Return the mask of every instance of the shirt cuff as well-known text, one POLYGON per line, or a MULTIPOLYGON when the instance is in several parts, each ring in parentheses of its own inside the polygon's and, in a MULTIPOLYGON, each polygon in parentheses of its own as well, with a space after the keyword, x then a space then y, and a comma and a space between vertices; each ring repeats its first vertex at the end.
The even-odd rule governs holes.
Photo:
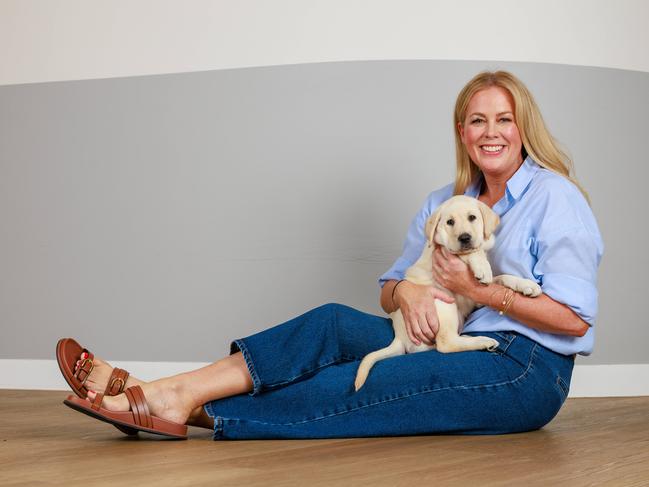
POLYGON ((400 256, 391 268, 378 279, 378 282, 381 288, 382 288, 387 281, 392 280, 399 280, 404 279, 405 275, 405 271, 410 265, 400 256))
POLYGON ((594 326, 598 305, 598 292, 596 286, 591 282, 568 275, 556 273, 543 274, 541 285, 543 292, 558 302, 565 304, 570 308, 582 319, 591 326, 594 326))

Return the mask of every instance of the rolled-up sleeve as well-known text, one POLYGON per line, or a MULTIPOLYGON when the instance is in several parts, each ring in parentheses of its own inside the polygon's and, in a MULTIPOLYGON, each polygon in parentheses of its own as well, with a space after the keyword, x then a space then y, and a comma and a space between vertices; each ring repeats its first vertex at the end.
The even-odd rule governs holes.
POLYGON ((536 253, 537 261, 533 270, 533 274, 541 285, 543 292, 555 300, 568 306, 590 326, 594 325, 598 307, 597 270, 603 251, 603 244, 599 233, 589 231, 584 226, 579 228, 565 229, 545 235, 538 236, 536 242, 536 253))

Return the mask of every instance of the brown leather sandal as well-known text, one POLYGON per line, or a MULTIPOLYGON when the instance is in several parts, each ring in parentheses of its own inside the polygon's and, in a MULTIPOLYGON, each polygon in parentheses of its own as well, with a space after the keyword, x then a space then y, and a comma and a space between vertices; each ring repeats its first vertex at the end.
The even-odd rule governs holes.
MULTIPOLYGON (((56 356, 59 367, 63 376, 75 394, 82 399, 86 399, 88 391, 84 385, 94 367, 93 359, 94 355, 71 338, 63 338, 58 341, 56 349, 56 356), (79 368, 75 371, 76 362, 83 352, 88 352, 88 357, 83 360, 79 368)), ((103 395, 113 396, 122 393, 129 375, 126 370, 118 368, 114 368, 103 395)))
POLYGON ((113 425, 126 434, 133 435, 141 431, 177 439, 187 439, 187 426, 159 418, 150 414, 147 402, 141 387, 136 385, 126 389, 125 393, 130 405, 130 412, 120 412, 110 411, 101 407, 104 394, 98 393, 93 402, 70 395, 64 402, 69 407, 90 416, 113 425))

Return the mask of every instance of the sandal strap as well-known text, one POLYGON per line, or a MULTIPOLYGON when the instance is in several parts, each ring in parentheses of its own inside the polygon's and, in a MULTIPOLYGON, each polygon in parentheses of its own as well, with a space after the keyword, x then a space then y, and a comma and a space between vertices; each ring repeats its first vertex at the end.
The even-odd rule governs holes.
POLYGON ((93 358, 94 360, 94 355, 86 349, 83 349, 82 353, 84 352, 88 353, 88 358, 84 359, 79 367, 72 376, 80 382, 80 387, 83 387, 94 367, 93 358))
POLYGON ((99 411, 100 408, 104 397, 104 393, 97 393, 96 396, 91 405, 91 408, 94 410, 99 411))
POLYGON ((146 400, 141 387, 136 385, 125 390, 126 396, 130 404, 135 423, 140 426, 152 429, 153 427, 153 423, 146 400))
POLYGON ((126 382, 130 374, 126 370, 119 368, 114 368, 112 372, 106 387, 105 391, 105 395, 110 396, 114 396, 119 394, 123 392, 126 382))

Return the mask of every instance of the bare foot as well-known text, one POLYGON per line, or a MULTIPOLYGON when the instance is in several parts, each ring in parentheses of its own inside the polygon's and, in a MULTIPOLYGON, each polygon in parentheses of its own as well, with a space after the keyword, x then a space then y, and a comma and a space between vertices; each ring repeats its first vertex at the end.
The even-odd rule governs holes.
MULTIPOLYGON (((94 400, 95 396, 97 392, 104 392, 113 371, 113 367, 107 362, 95 356, 93 360, 94 367, 85 383, 90 400, 94 400)), ((208 416, 201 405, 197 405, 190 413, 187 419, 184 423, 195 426, 211 429, 213 428, 213 419, 208 416)), ((148 383, 129 375, 123 390, 136 385, 143 386, 148 383)), ((122 398, 126 405, 126 409, 112 409, 118 411, 129 411, 129 405, 125 395, 122 394, 118 396, 122 398)), ((108 405, 112 405, 111 398, 106 397, 103 402, 102 406, 110 409, 108 405)), ((79 367, 86 356, 82 355, 76 363, 75 371, 79 367)), ((119 405, 123 408, 121 399, 119 405)), ((145 393, 147 389, 143 389, 145 393)))
MULTIPOLYGON (((151 414, 166 420, 185 425, 190 418, 200 414, 198 408, 202 409, 200 404, 196 404, 193 397, 188 388, 184 386, 181 375, 162 379, 140 385, 145 396, 151 414)), ((130 406, 125 394, 109 397, 104 397, 101 407, 112 411, 130 411, 130 406)), ((97 393, 89 390, 88 399, 93 402, 97 393)))
MULTIPOLYGON (((112 373, 113 368, 110 364, 95 356, 93 359, 93 368, 85 384, 86 389, 100 392, 104 392, 112 373)), ((136 385, 142 385, 144 382, 134 377, 129 375, 125 384, 124 389, 136 385)), ((85 353, 79 357, 75 367, 75 372, 86 357, 85 353)))

